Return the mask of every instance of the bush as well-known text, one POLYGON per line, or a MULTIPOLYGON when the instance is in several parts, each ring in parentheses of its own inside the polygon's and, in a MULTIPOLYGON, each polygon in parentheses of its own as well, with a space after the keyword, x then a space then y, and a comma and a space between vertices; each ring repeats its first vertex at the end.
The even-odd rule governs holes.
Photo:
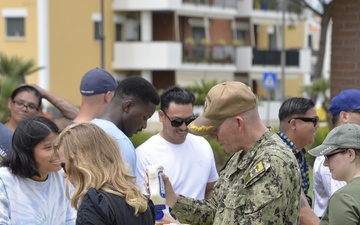
POLYGON ((325 127, 320 127, 317 129, 315 138, 314 143, 310 146, 306 148, 307 150, 306 157, 309 164, 312 168, 315 158, 315 157, 309 154, 308 151, 313 148, 317 147, 319 144, 320 146, 329 132, 329 127, 327 126, 323 126, 325 127))

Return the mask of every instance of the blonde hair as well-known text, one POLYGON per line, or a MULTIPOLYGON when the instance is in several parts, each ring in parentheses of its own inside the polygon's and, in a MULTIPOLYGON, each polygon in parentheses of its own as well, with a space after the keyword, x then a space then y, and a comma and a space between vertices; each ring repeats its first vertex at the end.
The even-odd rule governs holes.
POLYGON ((147 208, 147 201, 133 181, 134 177, 130 175, 129 169, 122 159, 117 142, 111 137, 104 132, 101 128, 94 124, 89 122, 79 123, 66 127, 57 138, 54 144, 54 150, 56 151, 61 147, 63 147, 65 159, 66 159, 65 168, 68 175, 66 179, 67 195, 69 198, 69 190, 68 185, 69 177, 76 184, 75 191, 71 199, 71 203, 74 208, 78 209, 79 200, 81 201, 90 188, 94 188, 97 190, 102 190, 125 198, 126 203, 133 207, 136 215, 140 212, 145 212, 147 208))

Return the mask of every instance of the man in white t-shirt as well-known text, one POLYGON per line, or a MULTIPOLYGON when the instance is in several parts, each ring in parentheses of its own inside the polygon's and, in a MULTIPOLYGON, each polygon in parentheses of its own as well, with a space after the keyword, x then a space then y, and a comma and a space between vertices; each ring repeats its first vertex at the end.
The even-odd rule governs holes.
MULTIPOLYGON (((188 133, 187 125, 195 119, 193 112, 193 107, 195 99, 194 95, 190 92, 179 87, 174 86, 165 91, 160 97, 160 103, 159 118, 163 125, 163 129, 160 133, 153 136, 136 149, 137 163, 136 176, 136 180, 143 193, 146 193, 144 185, 144 177, 146 173, 146 166, 156 164, 160 164, 164 167, 164 171, 170 179, 173 187, 176 192, 186 196, 201 200, 211 198, 213 187, 218 177, 213 152, 207 140, 202 137, 196 136, 188 133)), ((175 222, 166 209, 165 216, 162 221, 166 223, 175 222)))
MULTIPOLYGON (((328 205, 329 200, 331 196, 335 191, 344 186, 347 182, 332 179, 331 174, 328 167, 323 166, 324 160, 324 156, 318 156, 315 160, 313 167, 313 187, 314 209, 315 214, 320 218, 323 216, 328 205)), ((332 122, 334 127, 340 126, 340 125, 351 122, 360 125, 360 90, 356 89, 349 89, 341 92, 336 96, 332 99, 330 104, 329 109, 332 115, 332 122)))

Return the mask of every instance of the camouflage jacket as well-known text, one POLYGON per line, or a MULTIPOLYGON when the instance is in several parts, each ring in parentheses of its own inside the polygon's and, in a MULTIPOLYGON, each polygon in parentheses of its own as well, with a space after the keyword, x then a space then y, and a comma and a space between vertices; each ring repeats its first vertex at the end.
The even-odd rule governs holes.
POLYGON ((182 222, 194 225, 199 224, 232 225, 281 224, 294 225, 299 223, 301 179, 298 164, 293 154, 284 144, 277 134, 269 129, 260 139, 246 154, 242 151, 235 153, 225 166, 220 172, 220 177, 214 187, 214 192, 211 199, 200 201, 180 196, 171 213, 175 217, 182 222))

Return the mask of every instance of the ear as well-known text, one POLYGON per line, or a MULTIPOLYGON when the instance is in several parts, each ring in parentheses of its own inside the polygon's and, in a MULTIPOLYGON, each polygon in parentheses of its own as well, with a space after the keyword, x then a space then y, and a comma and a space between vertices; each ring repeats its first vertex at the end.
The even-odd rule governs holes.
POLYGON ((344 111, 341 111, 339 115, 341 121, 345 123, 348 123, 349 121, 349 113, 344 111))
POLYGON ((357 153, 356 150, 353 149, 349 149, 347 153, 346 151, 346 155, 348 155, 350 162, 355 161, 357 153))
POLYGON ((134 105, 134 102, 131 100, 126 100, 122 105, 122 106, 124 112, 129 113, 129 112, 134 105))
POLYGON ((165 116, 163 111, 161 110, 158 111, 159 121, 162 122, 165 120, 165 116))
POLYGON ((11 109, 12 107, 12 100, 10 98, 8 101, 8 108, 11 109))
POLYGON ((113 92, 109 91, 107 93, 106 91, 104 98, 106 103, 110 103, 114 95, 113 96, 113 92))
POLYGON ((245 123, 243 118, 240 116, 236 116, 235 118, 237 127, 240 129, 242 129, 245 123))
MULTIPOLYGON (((289 129, 293 131, 297 130, 296 129, 296 119, 291 119, 289 123, 289 129)), ((287 121, 289 121, 288 119, 287 121)))

